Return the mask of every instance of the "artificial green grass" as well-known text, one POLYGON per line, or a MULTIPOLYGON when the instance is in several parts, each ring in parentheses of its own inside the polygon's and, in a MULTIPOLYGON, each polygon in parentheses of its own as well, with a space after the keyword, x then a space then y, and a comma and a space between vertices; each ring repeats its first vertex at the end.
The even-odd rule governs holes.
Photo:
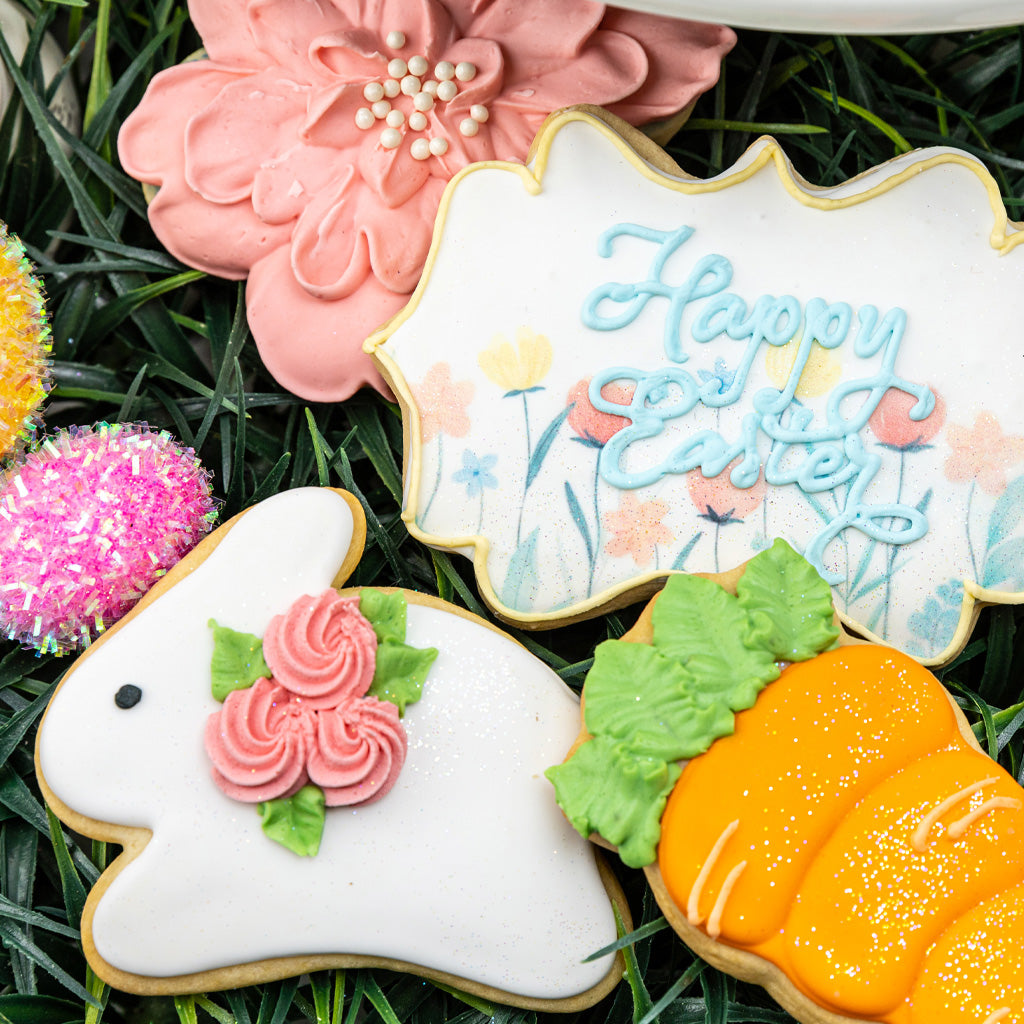
MULTIPOLYGON (((213 475, 225 518, 281 489, 318 483, 344 486, 359 497, 368 515, 367 549, 352 583, 404 586, 437 594, 485 616, 466 562, 424 548, 409 537, 400 519, 401 425, 397 409, 370 392, 339 406, 312 406, 282 392, 263 370, 247 334, 240 287, 183 268, 163 250, 148 228, 142 190, 117 167, 113 139, 154 71, 179 61, 199 45, 182 3, 126 0, 79 6, 24 0, 42 29, 50 26, 70 55, 66 69, 86 108, 86 128, 64 158, 30 49, 21 72, 2 45, 0 55, 18 81, 22 104, 0 120, 0 153, 13 153, 0 175, 0 217, 23 238, 46 283, 53 324, 55 386, 46 409, 47 428, 106 420, 143 420, 194 446, 213 475)), ((699 102, 693 117, 668 148, 685 170, 700 177, 726 168, 758 134, 780 135, 798 171, 813 184, 836 184, 914 146, 952 143, 980 156, 996 177, 1011 215, 1024 218, 1024 29, 1010 28, 972 34, 883 39, 742 33, 718 88, 699 102)), ((295 1021, 343 1024, 379 1019, 389 1024, 467 1024, 532 1022, 540 1015, 466 999, 413 977, 368 970, 333 972, 230 992, 178 999, 133 997, 108 990, 87 968, 75 933, 86 891, 114 850, 74 843, 40 802, 31 762, 35 725, 68 660, 36 656, 7 644, 0 654, 0 1021, 26 1022, 283 1024, 295 1021)), ((761 989, 737 983, 696 960, 665 926, 641 874, 616 867, 632 905, 636 928, 626 945, 628 977, 603 1004, 567 1020, 617 1024, 657 1017, 666 1024, 789 1021, 761 989)), ((1024 646, 1015 635, 1022 611, 1003 607, 986 611, 961 657, 942 675, 987 749, 1017 777, 1022 777, 1024 646)), ((516 635, 574 686, 580 686, 596 642, 623 633, 639 611, 633 608, 564 630, 516 635)))

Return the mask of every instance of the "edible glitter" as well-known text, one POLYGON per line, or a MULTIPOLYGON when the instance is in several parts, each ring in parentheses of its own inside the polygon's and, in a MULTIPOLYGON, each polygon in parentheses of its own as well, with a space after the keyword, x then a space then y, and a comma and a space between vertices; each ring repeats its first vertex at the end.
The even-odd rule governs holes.
POLYGON ((211 496, 210 477, 191 449, 182 448, 165 432, 156 432, 143 425, 101 423, 93 428, 74 427, 47 438, 0 477, 0 634, 40 652, 61 654, 87 645, 124 614, 211 528, 219 504, 211 496))
POLYGON ((19 240, 0 222, 0 457, 16 451, 32 440, 39 421, 39 411, 49 386, 50 331, 45 309, 42 288, 19 240))

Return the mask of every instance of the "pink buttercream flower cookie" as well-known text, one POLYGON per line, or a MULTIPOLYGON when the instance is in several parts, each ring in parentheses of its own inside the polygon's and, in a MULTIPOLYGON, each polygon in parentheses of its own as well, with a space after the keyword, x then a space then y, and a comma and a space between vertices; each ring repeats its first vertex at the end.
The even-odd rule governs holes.
POLYGON ((575 103, 599 104, 635 124, 664 119, 682 110, 716 80, 721 59, 736 37, 726 28, 615 10, 584 0, 521 0, 513 5, 486 0, 396 0, 370 5, 344 0, 313 4, 298 0, 192 0, 190 11, 209 59, 187 62, 159 73, 119 136, 120 158, 129 175, 160 188, 149 210, 153 229, 171 252, 189 265, 232 280, 246 278, 249 324, 267 368, 281 384, 307 400, 343 400, 366 383, 386 393, 386 385, 360 346, 367 335, 404 306, 423 268, 442 191, 453 175, 471 162, 496 159, 523 162, 542 120, 555 109, 575 103))

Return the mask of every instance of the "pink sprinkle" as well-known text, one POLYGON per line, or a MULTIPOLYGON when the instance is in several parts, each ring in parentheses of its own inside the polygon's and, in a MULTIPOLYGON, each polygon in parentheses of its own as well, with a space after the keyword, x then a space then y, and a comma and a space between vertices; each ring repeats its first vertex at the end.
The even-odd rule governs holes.
POLYGON ((69 428, 49 438, 5 474, 0 474, 0 503, 8 512, 0 518, 0 633, 42 653, 62 653, 86 645, 126 613, 139 598, 210 530, 219 504, 211 497, 210 476, 192 451, 176 444, 166 432, 153 432, 144 425, 102 424, 92 428, 69 428))

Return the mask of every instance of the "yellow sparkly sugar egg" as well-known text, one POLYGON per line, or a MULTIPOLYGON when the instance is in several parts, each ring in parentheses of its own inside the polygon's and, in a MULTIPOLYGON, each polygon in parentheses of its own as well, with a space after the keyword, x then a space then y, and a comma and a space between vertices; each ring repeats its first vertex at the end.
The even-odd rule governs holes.
POLYGON ((38 423, 38 414, 49 385, 50 332, 42 289, 20 241, 0 223, 0 458, 21 447, 32 436, 38 423))

